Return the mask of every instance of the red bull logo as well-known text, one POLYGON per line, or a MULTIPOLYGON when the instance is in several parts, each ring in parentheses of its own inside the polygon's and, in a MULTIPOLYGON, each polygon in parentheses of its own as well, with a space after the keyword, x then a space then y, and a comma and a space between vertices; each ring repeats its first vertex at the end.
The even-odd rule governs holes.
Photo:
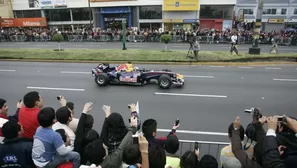
POLYGON ((129 75, 123 78, 124 77, 121 77, 118 79, 122 82, 131 82, 136 83, 137 82, 137 78, 135 75, 132 79, 129 75))
POLYGON ((118 66, 116 70, 118 71, 127 70, 128 68, 127 64, 122 64, 118 66))

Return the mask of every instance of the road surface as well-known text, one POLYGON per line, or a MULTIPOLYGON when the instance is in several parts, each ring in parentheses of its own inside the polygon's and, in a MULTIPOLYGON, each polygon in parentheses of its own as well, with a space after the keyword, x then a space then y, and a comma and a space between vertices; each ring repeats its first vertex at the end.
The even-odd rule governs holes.
MULTIPOLYGON (((60 47, 67 49, 75 48, 90 49, 122 49, 122 43, 116 42, 106 42, 108 43, 100 42, 63 42, 60 47)), ((2 42, 0 44, 0 48, 42 48, 53 49, 57 48, 57 42, 2 42)), ((164 50, 165 45, 161 43, 127 43, 127 49, 143 49, 160 50, 164 50)), ((230 52, 230 44, 201 44, 201 50, 208 51, 223 51, 230 52)), ((171 43, 167 46, 169 50, 181 50, 188 51, 189 47, 189 44, 183 43, 171 43)), ((279 52, 284 53, 297 52, 297 46, 279 46, 279 52)), ((239 46, 239 52, 248 52, 248 49, 252 46, 249 44, 243 44, 239 46)), ((271 46, 265 44, 261 45, 261 52, 266 53, 270 52, 271 46)))
POLYGON ((184 88, 172 88, 169 90, 163 90, 155 85, 149 85, 141 87, 129 86, 109 86, 100 88, 95 83, 91 75, 91 69, 96 64, 62 63, 38 63, 16 62, 0 62, 0 97, 6 99, 10 108, 10 114, 14 112, 16 102, 26 93, 33 90, 39 91, 44 100, 45 106, 59 107, 59 103, 56 98, 59 95, 64 95, 68 101, 73 101, 75 104, 75 116, 79 117, 84 104, 89 101, 94 102, 93 109, 91 113, 95 119, 95 129, 100 132, 104 117, 104 113, 101 109, 103 104, 111 105, 112 111, 121 113, 127 122, 129 115, 127 104, 134 102, 139 101, 140 105, 140 115, 143 120, 150 118, 156 119, 160 130, 159 135, 165 135, 165 132, 172 127, 176 118, 180 119, 181 125, 180 129, 183 133, 178 134, 180 139, 207 141, 229 142, 226 135, 229 124, 234 120, 236 116, 240 116, 244 128, 251 120, 251 115, 243 113, 245 109, 253 107, 260 107, 265 115, 281 114, 296 115, 297 87, 297 65, 243 67, 205 66, 182 66, 138 65, 145 68, 154 69, 168 68, 185 75, 185 84, 184 88))

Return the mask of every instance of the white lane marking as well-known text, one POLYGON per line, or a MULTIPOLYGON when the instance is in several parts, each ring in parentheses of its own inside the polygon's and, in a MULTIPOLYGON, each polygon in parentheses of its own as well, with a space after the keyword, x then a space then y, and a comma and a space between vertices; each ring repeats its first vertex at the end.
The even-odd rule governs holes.
POLYGON ((15 72, 16 70, 3 69, 0 69, 0 72, 15 72))
POLYGON ((85 89, 81 89, 67 88, 57 88, 43 87, 33 87, 29 86, 28 88, 27 86, 27 89, 31 89, 44 90, 50 90, 65 91, 85 91, 85 89))
POLYGON ((297 82, 297 79, 272 79, 275 81, 286 81, 293 82, 297 82))
POLYGON ((171 93, 165 93, 155 92, 155 95, 159 95, 170 96, 180 96, 195 97, 202 97, 217 98, 227 98, 227 96, 223 95, 210 95, 194 94, 187 94, 171 93))
POLYGON ((66 74, 91 74, 91 72, 81 72, 67 71, 62 71, 59 73, 66 74))
POLYGON ((184 77, 193 78, 214 78, 214 76, 197 76, 187 75, 183 75, 184 77))
POLYGON ((237 68, 244 69, 250 69, 254 67, 246 67, 242 66, 237 68))
MULTIPOLYGON (((182 130, 178 130, 175 132, 180 133, 191 134, 206 135, 211 135, 224 136, 228 136, 228 133, 215 132, 211 132, 197 131, 182 130)), ((157 129, 157 131, 162 132, 169 132, 172 130, 166 129, 157 129)))
POLYGON ((279 70, 283 68, 275 67, 265 67, 265 69, 270 70, 279 70))
POLYGON ((208 67, 215 68, 224 68, 226 66, 210 66, 208 67))
POLYGON ((200 144, 207 144, 222 145, 230 145, 230 141, 229 143, 227 142, 222 142, 208 141, 200 141, 186 140, 179 140, 179 142, 184 143, 193 143, 198 142, 200 144))

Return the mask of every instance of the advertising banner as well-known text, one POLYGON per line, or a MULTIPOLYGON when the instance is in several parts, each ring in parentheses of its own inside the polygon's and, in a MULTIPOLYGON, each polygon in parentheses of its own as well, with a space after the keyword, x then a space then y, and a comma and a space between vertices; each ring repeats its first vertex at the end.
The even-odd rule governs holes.
POLYGON ((47 23, 46 18, 13 18, 15 19, 9 18, 3 18, 0 20, 1 22, 1 26, 4 27, 46 27, 47 25, 47 23))
POLYGON ((164 0, 163 3, 163 11, 195 11, 199 10, 200 7, 199 0, 164 0))
POLYGON ((9 2, 10 1, 4 0, 0 0, 0 17, 5 18, 12 18, 14 17, 12 7, 9 2))
POLYGON ((114 2, 127 1, 137 1, 135 0, 90 0, 90 2, 114 2))
POLYGON ((40 8, 43 9, 47 9, 62 8, 67 8, 67 0, 40 0, 40 8))

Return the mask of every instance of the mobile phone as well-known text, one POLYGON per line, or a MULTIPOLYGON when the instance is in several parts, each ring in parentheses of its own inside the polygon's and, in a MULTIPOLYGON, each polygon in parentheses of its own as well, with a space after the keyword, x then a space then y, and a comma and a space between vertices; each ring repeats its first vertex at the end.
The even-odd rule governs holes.
POLYGON ((132 108, 130 107, 132 106, 128 105, 128 109, 132 108))
POLYGON ((103 104, 102 109, 104 112, 107 108, 107 106, 105 105, 104 106, 103 104))
POLYGON ((133 144, 139 144, 138 137, 138 135, 132 135, 133 139, 133 144))
POLYGON ((175 126, 179 125, 179 121, 180 123, 179 119, 176 119, 175 124, 175 126))
POLYGON ((197 150, 198 150, 199 146, 199 144, 200 143, 196 142, 195 143, 194 149, 197 150))
POLYGON ((57 100, 60 100, 62 98, 59 96, 57 96, 57 100))
POLYGON ((19 102, 20 104, 22 101, 22 99, 20 99, 19 102))

